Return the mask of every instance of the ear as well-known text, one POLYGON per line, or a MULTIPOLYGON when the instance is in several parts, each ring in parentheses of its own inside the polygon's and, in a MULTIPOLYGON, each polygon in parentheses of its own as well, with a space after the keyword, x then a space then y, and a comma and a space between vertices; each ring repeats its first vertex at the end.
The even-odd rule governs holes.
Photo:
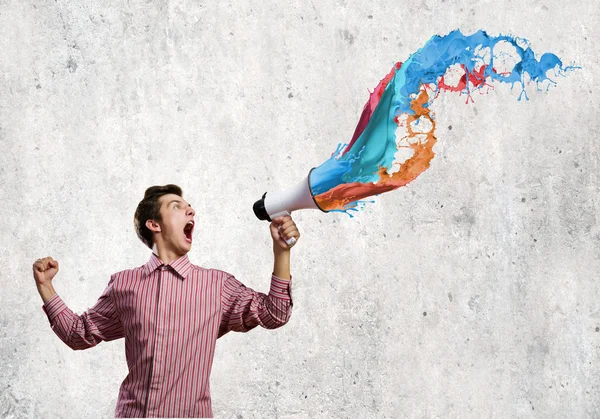
POLYGON ((146 221, 146 226, 150 231, 155 232, 161 232, 161 228, 160 225, 154 220, 150 219, 146 221))

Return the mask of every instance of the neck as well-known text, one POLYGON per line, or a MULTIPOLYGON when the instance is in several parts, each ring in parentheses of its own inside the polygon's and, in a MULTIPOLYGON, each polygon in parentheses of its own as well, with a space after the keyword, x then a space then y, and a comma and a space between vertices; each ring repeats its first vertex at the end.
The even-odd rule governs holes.
POLYGON ((166 248, 160 244, 154 243, 152 250, 155 255, 166 265, 167 265, 183 256, 178 254, 171 250, 166 248))

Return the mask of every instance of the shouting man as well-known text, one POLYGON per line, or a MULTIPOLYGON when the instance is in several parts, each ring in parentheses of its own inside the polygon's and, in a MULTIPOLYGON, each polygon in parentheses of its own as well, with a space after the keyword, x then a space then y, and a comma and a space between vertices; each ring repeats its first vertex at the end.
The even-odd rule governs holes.
POLYGON ((121 385, 114 417, 213 417, 209 387, 209 379, 217 339, 230 331, 246 332, 259 325, 270 330, 284 325, 290 319, 292 308, 290 262, 290 250, 300 236, 294 221, 288 216, 275 218, 269 226, 273 241, 274 265, 268 294, 257 292, 245 286, 231 274, 221 270, 206 268, 192 264, 186 255, 191 250, 195 210, 183 199, 181 188, 176 185, 150 186, 136 209, 134 219, 137 235, 152 251, 149 261, 140 267, 115 273, 95 305, 79 316, 70 310, 53 288, 52 281, 59 269, 58 261, 50 257, 39 259, 33 264, 33 275, 52 329, 61 340, 74 350, 91 348, 102 341, 110 341, 124 337, 128 374, 121 385), (285 241, 294 237, 296 241, 289 245, 285 241))

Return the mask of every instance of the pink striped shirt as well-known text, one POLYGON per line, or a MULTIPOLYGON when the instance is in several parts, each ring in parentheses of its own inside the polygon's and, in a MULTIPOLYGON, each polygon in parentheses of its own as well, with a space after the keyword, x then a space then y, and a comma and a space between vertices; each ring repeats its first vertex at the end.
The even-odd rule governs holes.
POLYGON ((106 288, 94 306, 80 315, 73 313, 56 293, 41 306, 48 317, 52 329, 61 340, 74 350, 91 348, 102 341, 110 341, 124 337, 128 374, 121 385, 115 411, 115 417, 213 417, 209 380, 217 339, 230 331, 246 332, 259 325, 269 329, 279 328, 289 320, 292 310, 291 281, 272 276, 268 295, 247 288, 232 275, 222 270, 202 268, 190 262, 187 254, 165 266, 153 252, 150 260, 142 266, 113 274, 106 288))

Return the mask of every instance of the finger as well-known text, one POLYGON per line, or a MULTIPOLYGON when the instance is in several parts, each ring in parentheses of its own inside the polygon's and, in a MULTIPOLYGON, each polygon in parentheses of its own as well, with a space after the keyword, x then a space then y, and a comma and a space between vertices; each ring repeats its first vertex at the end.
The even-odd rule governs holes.
POLYGON ((291 237, 286 237, 284 240, 285 243, 289 245, 293 245, 294 244, 298 241, 298 237, 294 236, 289 236, 291 237))
POLYGON ((283 223, 283 222, 287 222, 287 221, 291 220, 291 216, 289 215, 282 215, 284 216, 277 217, 277 220, 283 223))
POLYGON ((293 221, 291 220, 284 222, 279 225, 278 229, 285 229, 292 225, 295 225, 293 221))
POLYGON ((281 233, 288 236, 293 232, 297 232, 298 231, 296 226, 294 225, 293 225, 281 230, 280 233, 281 233))
POLYGON ((281 223, 276 226, 278 231, 282 231, 282 229, 286 228, 286 227, 285 223, 281 223))

